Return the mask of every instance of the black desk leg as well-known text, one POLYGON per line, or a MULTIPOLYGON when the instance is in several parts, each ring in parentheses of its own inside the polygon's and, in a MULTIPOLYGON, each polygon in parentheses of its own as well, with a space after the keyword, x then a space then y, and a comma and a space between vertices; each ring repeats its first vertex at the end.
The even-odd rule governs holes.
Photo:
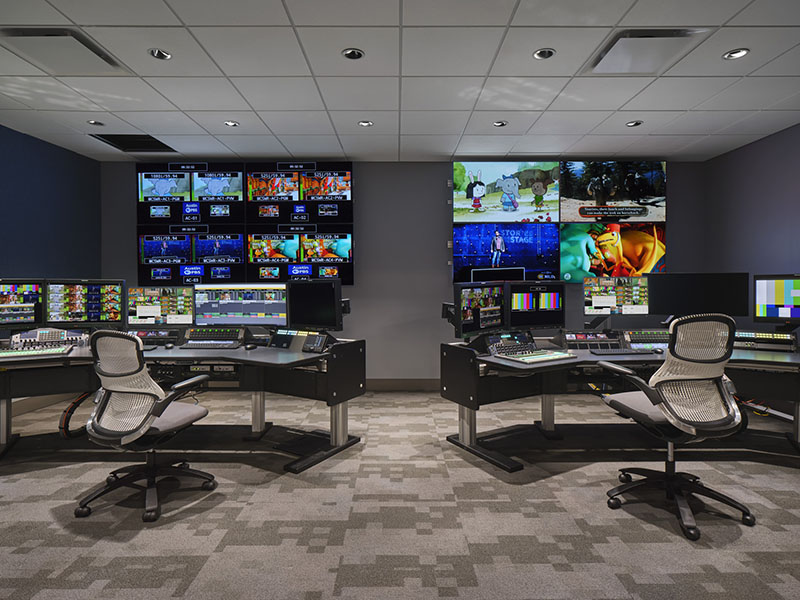
POLYGON ((251 417, 252 425, 251 434, 244 437, 244 441, 259 441, 269 430, 273 424, 265 421, 265 417, 266 411, 265 407, 266 401, 266 393, 263 391, 257 391, 252 393, 251 417))
POLYGON ((794 448, 798 452, 800 452, 800 398, 794 402, 794 412, 792 428, 792 433, 787 434, 787 437, 794 448))
POLYGON ((556 429, 555 422, 555 396, 552 394, 541 394, 541 421, 536 421, 535 424, 544 437, 549 440, 559 440, 564 438, 556 429))
POLYGON ((12 400, 9 398, 0 398, 0 458, 2 458, 11 448, 19 438, 19 435, 12 434, 12 400))
POLYGON ((522 464, 498 452, 491 450, 480 445, 480 439, 477 435, 476 410, 459 405, 459 433, 447 436, 447 441, 508 472, 516 472, 523 468, 522 464))
POLYGON ((309 432, 299 432, 303 443, 309 449, 308 453, 303 452, 296 444, 284 444, 275 446, 276 449, 282 450, 301 455, 298 459, 285 465, 284 470, 297 474, 335 455, 361 441, 359 437, 348 435, 348 402, 346 401, 330 407, 330 433, 320 430, 309 432))

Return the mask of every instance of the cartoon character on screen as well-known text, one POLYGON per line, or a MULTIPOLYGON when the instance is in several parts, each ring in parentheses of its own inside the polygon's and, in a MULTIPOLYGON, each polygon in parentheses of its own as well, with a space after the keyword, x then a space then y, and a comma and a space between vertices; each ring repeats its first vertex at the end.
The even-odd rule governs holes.
POLYGON ((666 251, 665 244, 658 239, 658 232, 654 224, 652 233, 636 229, 629 229, 621 230, 620 224, 607 224, 605 232, 596 237, 596 245, 603 258, 607 275, 614 276, 639 276, 644 274, 663 270, 666 251))
POLYGON ((219 178, 204 178, 200 179, 205 183, 207 194, 211 196, 223 196, 226 188, 229 187, 229 183, 227 179, 219 178))
POLYGON ((153 185, 156 196, 167 196, 171 195, 173 189, 177 189, 177 182, 175 179, 167 178, 160 178, 156 179, 153 185))
POLYGON ((518 199, 522 197, 519 191, 520 183, 519 179, 513 175, 504 175, 496 181, 496 186, 502 193, 501 199, 503 211, 518 211, 518 199))
POLYGON ((544 197, 547 192, 549 184, 553 182, 550 180, 546 180, 542 181, 534 181, 531 187, 533 198, 531 204, 536 212, 544 210, 544 197))
POLYGON ((481 199, 486 195, 486 185, 481 180, 481 171, 479 170, 475 179, 471 170, 468 174, 470 182, 467 186, 466 191, 466 197, 472 199, 472 203, 470 212, 483 212, 486 210, 482 205, 481 199))
POLYGON ((499 267, 502 253, 506 252, 506 248, 504 240, 499 230, 496 230, 490 244, 491 262, 491 267, 499 267))

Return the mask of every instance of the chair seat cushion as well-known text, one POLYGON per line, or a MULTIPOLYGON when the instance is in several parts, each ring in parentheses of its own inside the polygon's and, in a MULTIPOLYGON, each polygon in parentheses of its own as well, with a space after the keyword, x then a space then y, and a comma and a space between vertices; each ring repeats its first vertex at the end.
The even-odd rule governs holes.
POLYGON ((631 418, 645 425, 659 425, 668 423, 667 419, 659 408, 653 405, 644 393, 639 391, 631 391, 610 395, 603 398, 604 402, 624 416, 631 418))
POLYGON ((147 432, 148 436, 152 434, 162 434, 180 430, 203 418, 208 414, 208 410, 202 406, 183 402, 176 401, 169 404, 162 414, 162 415, 156 418, 147 432))

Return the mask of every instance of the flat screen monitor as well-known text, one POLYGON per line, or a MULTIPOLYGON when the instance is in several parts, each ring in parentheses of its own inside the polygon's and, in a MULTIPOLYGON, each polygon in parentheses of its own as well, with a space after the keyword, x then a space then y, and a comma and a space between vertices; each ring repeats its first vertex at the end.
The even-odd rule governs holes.
POLYGON ((308 280, 294 280, 289 283, 289 299, 288 303, 289 321, 292 328, 316 330, 337 331, 342 329, 341 282, 337 279, 312 279, 308 280))
POLYGON ((138 327, 160 327, 171 326, 175 327, 190 326, 194 323, 194 290, 190 285, 183 287, 136 287, 128 289, 128 316, 127 321, 129 328, 138 327))
POLYGON ((122 326, 124 319, 125 297, 125 282, 121 280, 48 280, 46 296, 46 322, 53 326, 65 325, 122 326))
POLYGON ((648 315, 648 286, 646 277, 588 277, 583 280, 584 304, 584 315, 648 315))
POLYGON ((794 324, 800 324, 800 274, 792 275, 754 275, 754 321, 794 324))
POLYGON ((472 282, 477 282, 489 280, 506 281, 521 281, 525 280, 525 267, 508 267, 506 268, 478 268, 472 269, 470 274, 472 282))
POLYGON ((480 283, 458 283, 454 285, 455 328, 456 337, 468 338, 487 332, 507 329, 506 316, 506 291, 504 282, 482 282, 480 283))
POLYGON ((511 328, 545 328, 549 329, 565 327, 564 282, 510 282, 508 286, 509 324, 511 328))
POLYGON ((749 273, 664 273, 648 275, 648 294, 649 310, 651 314, 680 316, 703 313, 722 313, 731 316, 747 316, 749 312, 749 273))
POLYGON ((196 324, 202 326, 245 326, 284 327, 288 324, 287 315, 287 300, 286 283, 272 283, 270 284, 212 284, 196 285, 194 290, 195 316, 196 324))
POLYGON ((45 286, 43 281, 27 279, 0 279, 0 330, 17 329, 32 329, 43 325, 43 299, 45 286))

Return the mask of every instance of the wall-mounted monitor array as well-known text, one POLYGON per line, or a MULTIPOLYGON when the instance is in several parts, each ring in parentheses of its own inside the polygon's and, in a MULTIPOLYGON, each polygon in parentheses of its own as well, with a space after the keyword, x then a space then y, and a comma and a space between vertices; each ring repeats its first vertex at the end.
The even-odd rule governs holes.
POLYGON ((792 275, 754 275, 754 321, 784 323, 796 326, 800 324, 800 274, 792 275))
POLYGON ((483 333, 513 329, 556 328, 563 327, 565 322, 564 293, 564 284, 560 282, 500 282, 458 283, 454 284, 454 304, 456 337, 473 337, 483 333))
POLYGON ((526 280, 559 280, 580 283, 586 277, 638 276, 665 270, 666 162, 651 161, 480 162, 454 162, 453 169, 453 277, 455 282, 480 280, 472 272, 476 270, 509 268, 523 271, 526 280))
POLYGON ((584 305, 584 315, 648 315, 648 279, 644 277, 588 277, 583 279, 584 305))
POLYGON ((352 164, 347 162, 261 163, 203 163, 142 164, 138 166, 138 277, 140 284, 172 286, 195 284, 271 283, 300 278, 338 278, 345 284, 353 284, 353 225, 352 164))

